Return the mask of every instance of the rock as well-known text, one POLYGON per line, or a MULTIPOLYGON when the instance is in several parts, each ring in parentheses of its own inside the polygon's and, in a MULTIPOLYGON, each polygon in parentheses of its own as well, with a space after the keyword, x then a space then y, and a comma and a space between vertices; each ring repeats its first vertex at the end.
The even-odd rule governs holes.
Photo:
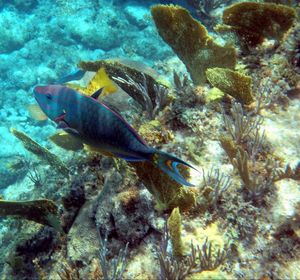
POLYGON ((136 26, 141 29, 143 29, 147 27, 148 25, 147 15, 149 19, 150 14, 146 8, 147 7, 144 7, 136 5, 128 5, 124 10, 125 15, 127 19, 131 24, 136 26))
POLYGON ((97 208, 95 217, 101 234, 105 235, 107 233, 109 238, 117 238, 120 244, 119 245, 129 242, 129 246, 133 246, 139 244, 144 238, 152 227, 152 221, 155 215, 152 198, 149 192, 145 189, 141 191, 135 188, 131 188, 110 199, 103 201, 97 208))
POLYGON ((26 175, 27 171, 25 168, 10 168, 10 165, 14 164, 16 162, 12 159, 3 157, 5 158, 1 158, 0 165, 0 179, 1 177, 0 184, 0 190, 3 189, 21 179, 26 175))
POLYGON ((84 204, 79 213, 74 223, 69 232, 68 237, 68 242, 67 249, 68 257, 73 261, 79 261, 89 265, 93 258, 98 257, 100 248, 99 239, 95 223, 91 218, 93 210, 93 204, 89 201, 84 204))

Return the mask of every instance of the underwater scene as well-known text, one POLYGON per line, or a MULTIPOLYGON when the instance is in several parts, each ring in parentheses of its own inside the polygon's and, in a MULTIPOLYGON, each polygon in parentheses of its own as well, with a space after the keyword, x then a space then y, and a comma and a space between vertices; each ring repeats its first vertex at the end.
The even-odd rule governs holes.
POLYGON ((0 279, 105 280, 137 279, 142 280, 252 279, 267 280, 300 278, 300 0, 241 1, 221 0, 136 1, 132 0, 0 0, 0 145, 0 279))

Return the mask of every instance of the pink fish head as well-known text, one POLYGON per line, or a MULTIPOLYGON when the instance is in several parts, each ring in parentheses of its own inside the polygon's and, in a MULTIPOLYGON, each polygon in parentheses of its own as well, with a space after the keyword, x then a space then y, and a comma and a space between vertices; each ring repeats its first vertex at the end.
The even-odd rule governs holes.
POLYGON ((46 86, 36 86, 34 89, 34 96, 35 98, 42 110, 51 120, 55 120, 64 114, 64 106, 63 101, 62 94, 64 91, 65 87, 60 85, 48 85, 46 86))

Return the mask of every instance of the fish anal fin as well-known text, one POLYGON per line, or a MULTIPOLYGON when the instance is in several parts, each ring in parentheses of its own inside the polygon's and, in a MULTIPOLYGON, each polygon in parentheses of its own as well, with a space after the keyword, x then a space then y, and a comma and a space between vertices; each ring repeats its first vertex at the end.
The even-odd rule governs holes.
POLYGON ((115 153, 115 156, 118 157, 127 161, 136 162, 145 161, 145 159, 143 158, 136 157, 128 155, 118 154, 120 153, 115 153))
POLYGON ((96 147, 88 145, 85 144, 84 147, 85 150, 89 152, 92 152, 99 153, 105 156, 111 157, 115 157, 116 156, 112 153, 107 151, 104 151, 103 149, 96 147))

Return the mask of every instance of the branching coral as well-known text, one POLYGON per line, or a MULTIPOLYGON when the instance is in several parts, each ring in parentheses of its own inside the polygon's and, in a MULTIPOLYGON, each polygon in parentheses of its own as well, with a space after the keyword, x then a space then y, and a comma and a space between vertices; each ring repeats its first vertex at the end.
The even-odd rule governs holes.
POLYGON ((175 280, 184 280, 187 276, 195 273, 199 273, 203 271, 210 270, 208 271, 214 270, 220 266, 225 260, 227 255, 227 249, 218 249, 217 252, 213 252, 213 247, 211 242, 206 239, 202 246, 194 246, 191 241, 191 250, 189 255, 182 260, 176 259, 172 254, 168 254, 167 250, 169 239, 169 234, 168 229, 166 224, 164 230, 162 237, 159 248, 158 247, 156 253, 159 260, 160 268, 160 279, 175 280))
POLYGON ((34 186, 38 187, 42 187, 44 183, 44 181, 41 174, 39 170, 37 169, 36 164, 25 158, 20 157, 18 160, 19 160, 19 164, 21 164, 27 170, 27 174, 26 175, 34 185, 34 186))
POLYGON ((195 84, 200 84, 206 82, 205 71, 206 69, 214 67, 227 67, 233 69, 235 66, 236 60, 235 49, 231 46, 221 46, 215 43, 212 38, 208 34, 206 28, 192 17, 187 10, 179 6, 167 5, 157 5, 152 7, 151 13, 159 33, 166 43, 170 45, 174 51, 187 67, 192 79, 195 84))
POLYGON ((155 94, 155 106, 153 103, 150 97, 146 77, 144 73, 142 73, 142 75, 143 79, 141 83, 134 80, 129 76, 127 74, 125 79, 118 77, 114 77, 113 79, 117 82, 124 84, 126 84, 130 87, 134 87, 136 91, 140 93, 143 98, 143 103, 140 102, 140 104, 145 111, 147 112, 148 116, 150 119, 154 119, 157 114, 168 104, 168 92, 167 88, 161 85, 155 84, 154 83, 153 87, 155 94))
POLYGON ((214 21, 213 19, 212 12, 216 9, 223 5, 227 5, 231 3, 233 1, 231 0, 187 0, 187 2, 193 6, 196 10, 197 14, 201 20, 202 20, 206 23, 204 24, 212 25, 214 21))
POLYGON ((233 160, 234 165, 237 169, 240 176, 243 182, 243 185, 246 191, 246 196, 252 200, 256 201, 263 198, 264 194, 270 190, 270 188, 273 184, 273 179, 270 175, 266 177, 262 176, 258 173, 255 172, 255 163, 252 167, 252 175, 250 170, 249 161, 248 155, 246 151, 240 148, 239 148, 235 158, 233 160))
POLYGON ((125 270, 127 264, 128 244, 128 242, 126 245, 124 249, 125 250, 120 250, 117 257, 109 262, 108 259, 107 234, 103 239, 99 233, 100 249, 99 258, 103 276, 103 279, 112 280, 118 280, 122 279, 122 276, 125 270))
POLYGON ((223 111, 223 119, 225 127, 229 134, 238 146, 239 145, 244 143, 249 139, 252 134, 256 135, 258 130, 259 130, 262 123, 262 118, 258 116, 259 117, 252 117, 244 113, 244 111, 240 103, 233 103, 231 111, 232 117, 233 118, 229 118, 223 111))
POLYGON ((211 170, 207 172, 207 175, 203 170, 203 183, 199 186, 200 190, 200 195, 199 195, 197 200, 198 206, 202 207, 205 209, 212 209, 216 210, 219 202, 223 195, 228 189, 231 185, 231 181, 230 177, 229 177, 219 171, 221 170, 212 168, 211 170))

